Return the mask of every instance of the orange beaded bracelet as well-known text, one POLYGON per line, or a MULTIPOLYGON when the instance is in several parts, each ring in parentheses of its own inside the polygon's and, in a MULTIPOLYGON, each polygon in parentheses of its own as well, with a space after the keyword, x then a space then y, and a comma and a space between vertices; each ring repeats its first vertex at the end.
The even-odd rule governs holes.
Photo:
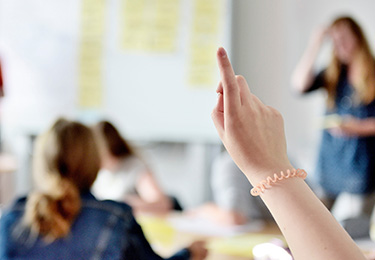
POLYGON ((280 177, 275 173, 274 172, 273 178, 270 176, 266 178, 266 180, 261 181, 258 185, 251 189, 251 192, 250 192, 252 196, 258 196, 262 193, 268 188, 269 188, 275 183, 284 179, 292 178, 295 177, 299 177, 304 179, 307 177, 307 173, 302 169, 294 169, 290 170, 288 169, 285 175, 283 171, 280 172, 280 177))

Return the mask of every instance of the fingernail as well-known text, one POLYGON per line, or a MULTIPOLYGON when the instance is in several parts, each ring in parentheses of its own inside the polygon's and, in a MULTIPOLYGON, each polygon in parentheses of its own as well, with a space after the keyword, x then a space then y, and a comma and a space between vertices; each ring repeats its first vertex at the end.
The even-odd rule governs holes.
POLYGON ((224 48, 222 47, 220 47, 218 51, 220 57, 224 58, 228 55, 227 54, 224 48))

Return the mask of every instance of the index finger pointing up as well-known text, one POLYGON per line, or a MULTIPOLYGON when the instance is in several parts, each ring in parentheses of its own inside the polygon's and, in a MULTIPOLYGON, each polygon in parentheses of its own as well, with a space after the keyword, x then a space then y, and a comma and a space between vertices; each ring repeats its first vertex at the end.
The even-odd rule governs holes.
POLYGON ((217 52, 217 60, 220 72, 221 78, 221 82, 223 86, 224 104, 224 111, 229 109, 234 108, 240 105, 240 92, 232 66, 229 60, 226 52, 224 48, 220 47, 217 52))

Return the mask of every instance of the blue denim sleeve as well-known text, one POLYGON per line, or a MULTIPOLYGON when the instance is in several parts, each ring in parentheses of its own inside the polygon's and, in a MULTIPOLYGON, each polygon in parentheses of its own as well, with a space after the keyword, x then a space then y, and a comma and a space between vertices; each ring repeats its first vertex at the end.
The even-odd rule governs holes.
POLYGON ((0 259, 6 259, 6 244, 7 240, 6 235, 6 231, 5 233, 6 227, 4 215, 1 219, 0 217, 0 259))
POLYGON ((9 232, 10 226, 12 226, 13 221, 15 217, 14 218, 14 214, 6 213, 5 212, 0 219, 0 259, 3 260, 8 259, 8 255, 10 250, 12 250, 12 245, 9 232))
MULTIPOLYGON (((124 259, 135 259, 140 260, 138 259, 151 260, 161 260, 163 259, 154 252, 146 238, 140 226, 133 217, 130 224, 129 231, 127 232, 129 237, 127 245, 124 250, 124 259)), ((183 249, 171 257, 166 260, 186 260, 190 259, 190 253, 188 249, 183 249)))

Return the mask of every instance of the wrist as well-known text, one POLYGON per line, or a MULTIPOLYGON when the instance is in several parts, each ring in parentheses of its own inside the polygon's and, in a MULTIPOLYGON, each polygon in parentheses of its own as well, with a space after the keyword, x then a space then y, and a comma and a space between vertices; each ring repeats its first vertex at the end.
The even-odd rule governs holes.
POLYGON ((255 186, 252 188, 250 192, 252 196, 258 196, 262 194, 268 189, 272 188, 274 186, 278 186, 278 183, 286 179, 288 179, 298 177, 304 179, 307 177, 307 172, 302 169, 287 169, 286 171, 282 171, 279 173, 274 173, 273 176, 269 176, 264 180, 263 180, 255 186))
POLYGON ((272 176, 276 173, 277 174, 279 174, 282 170, 284 173, 288 170, 290 170, 294 169, 290 162, 283 162, 285 163, 270 164, 264 167, 257 169, 249 169, 244 171, 244 173, 251 184, 254 186, 258 185, 261 181, 265 180, 267 177, 272 176))

